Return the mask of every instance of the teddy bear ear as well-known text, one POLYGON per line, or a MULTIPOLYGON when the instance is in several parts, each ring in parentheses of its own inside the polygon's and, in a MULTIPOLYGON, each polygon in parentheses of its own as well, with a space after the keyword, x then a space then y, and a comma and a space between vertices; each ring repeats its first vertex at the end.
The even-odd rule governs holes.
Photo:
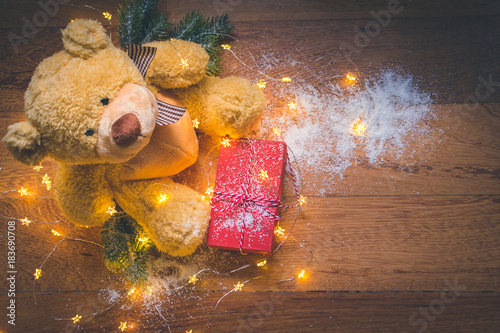
POLYGON ((27 122, 21 122, 9 126, 6 136, 1 140, 7 147, 10 152, 16 159, 25 164, 30 165, 38 165, 46 155, 46 151, 41 144, 41 135, 34 126, 27 122))
POLYGON ((63 42, 65 48, 72 56, 86 59, 96 55, 101 50, 113 46, 111 41, 103 26, 98 21, 92 20, 80 19, 69 23, 66 28, 62 30, 63 42))

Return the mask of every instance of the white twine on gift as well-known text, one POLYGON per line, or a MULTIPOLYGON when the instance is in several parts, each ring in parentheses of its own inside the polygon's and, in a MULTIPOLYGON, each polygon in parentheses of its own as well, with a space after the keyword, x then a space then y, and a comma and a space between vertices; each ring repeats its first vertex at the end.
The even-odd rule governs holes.
MULTIPOLYGON (((240 192, 234 192, 214 191, 214 195, 210 202, 212 209, 217 212, 224 212, 232 208, 236 205, 242 205, 245 213, 247 212, 250 207, 259 207, 264 215, 275 220, 280 220, 280 217, 275 213, 269 210, 269 208, 277 207, 282 208, 292 208, 297 207, 300 203, 300 197, 295 174, 287 153, 287 158, 286 162, 290 169, 290 173, 292 177, 295 192, 297 199, 294 205, 284 205, 280 198, 271 198, 261 195, 251 195, 249 192, 251 181, 252 170, 255 165, 259 165, 265 161, 272 160, 283 161, 284 159, 280 157, 268 157, 262 158, 254 162, 256 154, 255 149, 255 144, 256 140, 250 138, 248 139, 238 139, 241 141, 250 143, 250 160, 247 167, 247 171, 244 175, 245 178, 240 192), (216 208, 216 202, 225 201, 230 203, 223 208, 216 208)), ((245 234, 247 227, 245 218, 244 221, 241 232, 239 249, 242 254, 246 254, 242 251, 245 234)))

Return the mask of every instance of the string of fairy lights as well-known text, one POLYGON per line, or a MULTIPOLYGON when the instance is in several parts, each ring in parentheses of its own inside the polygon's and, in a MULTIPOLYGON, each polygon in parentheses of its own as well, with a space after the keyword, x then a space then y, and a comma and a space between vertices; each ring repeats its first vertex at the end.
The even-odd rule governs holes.
MULTIPOLYGON (((125 318, 117 327, 116 332, 123 332, 135 326, 129 320, 130 314, 138 296, 142 294, 152 295, 154 291, 151 285, 147 285, 139 289, 134 287, 102 310, 89 314, 77 313, 72 317, 65 318, 54 316, 38 306, 36 294, 36 283, 43 275, 42 269, 52 255, 63 241, 74 241, 87 243, 103 248, 100 244, 90 241, 70 236, 71 232, 66 235, 48 225, 60 223, 61 219, 54 221, 47 221, 43 218, 38 199, 54 198, 35 194, 38 182, 49 192, 58 190, 53 184, 49 174, 42 172, 43 165, 38 165, 33 168, 36 173, 34 191, 30 191, 27 187, 22 186, 19 190, 11 190, 0 193, 0 195, 17 192, 20 198, 32 197, 36 199, 38 209, 43 220, 32 220, 27 217, 17 218, 0 214, 1 218, 20 221, 22 225, 27 227, 32 223, 43 223, 50 228, 52 234, 60 239, 33 274, 33 291, 35 305, 54 320, 69 321, 76 325, 80 325, 82 319, 96 316, 109 310, 128 298, 132 298, 132 302, 125 318)), ((277 222, 274 233, 280 241, 270 256, 256 260, 254 266, 263 268, 289 238, 310 254, 308 262, 295 275, 285 279, 275 280, 281 282, 305 279, 308 275, 307 270, 313 259, 313 252, 305 247, 302 243, 296 240, 291 234, 298 219, 303 206, 307 203, 307 198, 301 194, 298 199, 298 210, 288 231, 277 222)), ((172 292, 181 290, 190 285, 194 286, 207 273, 218 275, 229 275, 252 266, 250 263, 230 271, 221 273, 211 268, 204 268, 189 277, 188 281, 181 285, 167 291, 172 292)), ((242 291, 247 284, 264 276, 256 276, 242 282, 238 281, 233 288, 223 294, 215 304, 211 316, 201 331, 205 330, 211 323, 222 300, 230 294, 242 291)), ((264 77, 256 83, 260 89, 265 90, 269 81, 291 84, 297 74, 291 77, 285 76, 279 79, 270 76, 260 70, 252 55, 250 54, 255 64, 256 70, 252 69, 264 77)), ((214 192, 214 187, 210 185, 209 176, 209 171, 216 159, 211 161, 205 161, 209 165, 208 172, 205 165, 203 165, 208 187, 201 196, 202 200, 210 202, 214 192)), ((352 123, 349 133, 356 136, 365 136, 367 129, 366 124, 361 117, 352 123)), ((231 48, 229 44, 222 44, 222 49, 228 52, 244 66, 249 67, 231 48)), ((347 73, 344 78, 345 82, 349 87, 357 84, 357 76, 352 73, 347 73)), ((165 204, 172 197, 166 193, 158 193, 157 198, 158 205, 165 204)), ((152 243, 146 234, 136 239, 140 246, 147 246, 152 243)), ((108 12, 102 12, 95 8, 87 5, 79 5, 98 11, 111 24, 112 15, 108 12)), ((162 319, 169 331, 171 331, 168 321, 161 312, 156 303, 155 310, 162 319)), ((282 129, 277 126, 272 126, 272 133, 281 140, 282 129)), ((298 103, 294 100, 289 100, 286 104, 286 108, 293 110, 297 109, 298 103)), ((111 216, 118 213, 115 206, 109 206, 105 212, 111 216)), ((188 61, 182 58, 181 54, 176 50, 180 58, 183 69, 189 67, 188 61)), ((257 176, 263 179, 269 177, 266 170, 260 170, 257 176)), ((222 138, 220 145, 227 147, 230 143, 230 139, 222 138)), ((200 123, 196 117, 193 121, 193 127, 197 129, 200 123)), ((220 147, 216 145, 206 154, 207 158, 214 149, 220 147)), ((272 107, 266 104, 266 111, 272 107)), ((7 154, 0 168, 2 170, 7 154)), ((185 332, 192 333, 193 329, 185 332)))

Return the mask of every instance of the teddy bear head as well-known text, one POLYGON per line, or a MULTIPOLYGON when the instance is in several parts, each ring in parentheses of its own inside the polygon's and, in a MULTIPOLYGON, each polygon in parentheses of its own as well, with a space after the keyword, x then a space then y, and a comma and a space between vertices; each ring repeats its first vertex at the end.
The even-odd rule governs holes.
POLYGON ((155 97, 148 89, 141 74, 127 54, 115 47, 103 27, 98 22, 89 20, 78 20, 71 23, 62 32, 65 50, 55 54, 41 62, 34 74, 25 95, 26 121, 9 126, 8 132, 3 141, 15 158, 28 165, 37 165, 44 157, 49 156, 60 162, 71 164, 108 163, 118 163, 127 161, 137 154, 148 142, 154 128, 158 110, 155 97))

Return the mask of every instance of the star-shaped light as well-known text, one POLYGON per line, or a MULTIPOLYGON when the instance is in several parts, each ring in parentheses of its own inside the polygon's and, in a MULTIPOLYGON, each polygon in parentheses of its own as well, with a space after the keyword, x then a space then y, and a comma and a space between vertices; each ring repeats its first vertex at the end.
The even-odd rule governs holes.
POLYGON ((356 76, 351 74, 347 74, 345 79, 347 83, 351 85, 356 83, 356 76))
POLYGON ((25 196, 29 195, 29 193, 27 189, 23 187, 20 187, 22 188, 17 191, 19 192, 21 196, 25 196))
POLYGON ((126 321, 124 322, 120 322, 120 324, 119 328, 122 332, 126 330, 127 328, 127 323, 126 321))
POLYGON ((183 69, 187 67, 189 67, 188 62, 188 60, 186 59, 181 59, 182 67, 183 69))
POLYGON ((231 48, 231 46, 226 44, 222 44, 221 47, 226 50, 230 50, 231 48))
POLYGON ((112 16, 113 15, 108 12, 103 12, 103 16, 108 20, 111 20, 112 16))
POLYGON ((34 274, 35 279, 39 279, 42 273, 42 270, 40 269, 36 269, 35 273, 34 274))
POLYGON ((115 210, 115 206, 109 206, 107 209, 106 213, 110 214, 112 216, 117 213, 116 208, 115 210))
POLYGON ((47 190, 50 190, 51 188, 51 182, 50 177, 46 174, 43 176, 42 183, 46 185, 47 190))
POLYGON ((290 82, 293 80, 289 77, 283 77, 282 80, 282 82, 290 82))
POLYGON ((75 317, 71 318, 73 321, 73 323, 78 323, 82 317, 83 316, 81 316, 77 314, 75 317))
POLYGON ((260 89, 264 89, 266 86, 266 82, 263 80, 259 80, 259 83, 258 81, 257 85, 260 89))
POLYGON ((265 170, 260 170, 259 174, 260 178, 263 178, 261 179, 265 180, 269 178, 268 172, 265 170))
POLYGON ((32 222, 26 217, 20 220, 22 223, 22 225, 26 225, 27 226, 32 222))
POLYGON ((222 138, 221 145, 225 147, 228 147, 230 144, 230 140, 227 138, 222 138))
POLYGON ((291 101, 286 105, 291 109, 296 109, 297 107, 297 103, 295 101, 291 101))
POLYGON ((358 136, 364 136, 367 128, 366 125, 360 117, 359 119, 355 120, 351 126, 350 130, 350 134, 358 136))
POLYGON ((36 166, 32 168, 38 172, 41 171, 39 170, 43 168, 43 166, 42 165, 38 165, 40 166, 36 166))
POLYGON ((242 291, 242 287, 245 285, 242 283, 238 282, 234 287, 234 291, 242 291))
POLYGON ((275 232, 274 230, 275 235, 280 236, 284 236, 285 229, 279 226, 275 229, 275 232))
POLYGON ((200 123, 198 119, 196 118, 192 120, 193 126, 194 128, 198 128, 200 123))
POLYGON ((194 286, 199 279, 195 276, 197 275, 191 275, 193 276, 189 276, 189 282, 187 283, 192 283, 194 286))
POLYGON ((161 204, 165 202, 171 198, 171 196, 167 194, 160 194, 157 199, 159 204, 161 204))

